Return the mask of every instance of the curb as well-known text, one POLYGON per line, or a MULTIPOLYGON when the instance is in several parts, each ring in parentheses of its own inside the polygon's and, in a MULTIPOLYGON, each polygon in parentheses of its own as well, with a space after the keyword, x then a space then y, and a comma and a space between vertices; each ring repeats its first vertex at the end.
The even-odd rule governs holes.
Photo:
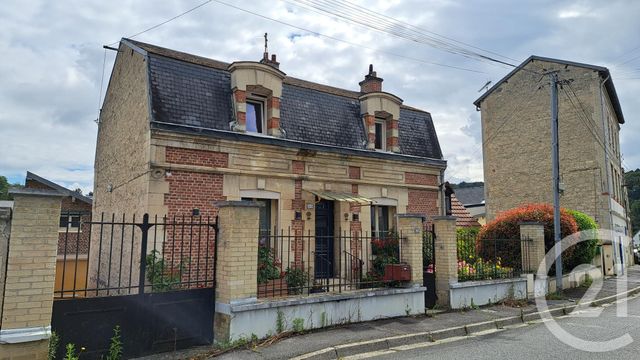
POLYGON ((543 314, 547 313, 554 317, 568 315, 577 308, 589 306, 599 306, 614 302, 619 298, 640 293, 640 286, 625 292, 578 304, 566 305, 561 305, 542 311, 523 313, 519 316, 508 317, 482 322, 463 325, 427 332, 413 333, 360 342, 333 346, 291 358, 293 360, 331 360, 375 351, 388 350, 401 346, 438 341, 456 337, 461 337, 492 330, 501 330, 506 326, 522 324, 541 320, 543 314))

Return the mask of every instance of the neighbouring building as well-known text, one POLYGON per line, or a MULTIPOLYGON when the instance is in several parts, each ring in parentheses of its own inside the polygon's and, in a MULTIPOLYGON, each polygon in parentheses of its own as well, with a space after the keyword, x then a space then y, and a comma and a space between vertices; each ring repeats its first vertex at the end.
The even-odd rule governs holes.
MULTIPOLYGON (((94 213, 145 214, 173 217, 196 215, 214 217, 217 213, 216 200, 253 200, 261 203, 260 222, 262 231, 291 231, 297 234, 338 234, 342 231, 376 234, 394 229, 397 214, 422 214, 427 220, 442 213, 444 198, 440 187, 446 167, 430 113, 405 105, 399 96, 382 91, 382 80, 370 66, 358 90, 345 90, 286 76, 275 57, 265 52, 262 60, 227 63, 123 38, 120 44, 99 120, 95 167, 94 213)), ((338 249, 337 238, 324 237, 312 249, 329 257, 335 256, 327 249, 338 249)))
POLYGON ((492 87, 473 103, 481 113, 482 125, 486 210, 487 220, 491 221, 500 212, 528 203, 552 203, 550 92, 548 77, 540 74, 557 70, 559 82, 559 124, 560 172, 562 187, 561 206, 581 211, 593 217, 601 229, 612 229, 615 243, 613 251, 619 265, 623 261, 629 264, 626 251, 622 248, 622 238, 630 236, 626 195, 623 189, 623 171, 619 138, 619 132, 625 121, 609 69, 604 67, 536 56, 531 56, 492 87), (625 254, 624 261, 618 254, 625 254))
POLYGON ((69 291, 75 288, 83 288, 86 283, 86 276, 90 233, 88 223, 91 219, 92 205, 92 199, 77 191, 71 190, 31 172, 27 172, 24 188, 53 190, 65 195, 61 202, 61 210, 58 234, 58 253, 56 265, 56 272, 55 291, 69 291))
POLYGON ((484 196, 484 185, 474 185, 476 186, 458 187, 455 190, 455 194, 458 200, 459 200, 469 213, 479 224, 484 225, 486 224, 486 210, 484 196))

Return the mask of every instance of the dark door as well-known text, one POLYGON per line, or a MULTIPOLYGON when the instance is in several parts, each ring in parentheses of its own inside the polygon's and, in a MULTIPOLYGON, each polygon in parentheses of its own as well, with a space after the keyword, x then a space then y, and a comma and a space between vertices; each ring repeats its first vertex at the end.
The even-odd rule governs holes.
POLYGON ((333 277, 333 265, 334 255, 333 242, 334 228, 333 224, 334 220, 333 205, 331 201, 323 200, 316 204, 315 227, 315 278, 329 278, 333 277))

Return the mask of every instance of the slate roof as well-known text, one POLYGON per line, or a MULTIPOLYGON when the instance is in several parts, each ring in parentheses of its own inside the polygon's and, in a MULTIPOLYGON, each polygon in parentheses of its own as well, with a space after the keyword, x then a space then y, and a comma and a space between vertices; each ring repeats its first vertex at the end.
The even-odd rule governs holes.
POLYGON ((600 72, 605 79, 606 77, 605 86, 612 104, 618 120, 621 125, 625 122, 618 96, 609 70, 605 67, 589 64, 581 63, 558 59, 532 55, 495 84, 476 100, 472 103, 477 107, 481 107, 482 101, 492 93, 517 72, 519 71, 530 62, 535 61, 542 61, 591 69, 600 72))
POLYGON ((146 55, 148 59, 152 115, 152 127, 183 132, 195 132, 212 136, 224 136, 243 141, 266 142, 287 146, 315 145, 319 149, 332 148, 337 151, 367 156, 402 158, 406 160, 429 159, 444 164, 440 147, 431 116, 428 112, 401 105, 399 124, 399 141, 401 154, 384 153, 367 151, 364 125, 361 118, 358 98, 362 93, 318 84, 286 76, 284 80, 280 111, 282 128, 285 134, 283 139, 232 133, 229 124, 232 120, 232 112, 230 76, 226 63, 131 40, 123 39, 124 44, 146 55))
POLYGON ((466 206, 471 205, 484 204, 484 184, 479 186, 459 188, 455 188, 455 194, 462 204, 466 206))

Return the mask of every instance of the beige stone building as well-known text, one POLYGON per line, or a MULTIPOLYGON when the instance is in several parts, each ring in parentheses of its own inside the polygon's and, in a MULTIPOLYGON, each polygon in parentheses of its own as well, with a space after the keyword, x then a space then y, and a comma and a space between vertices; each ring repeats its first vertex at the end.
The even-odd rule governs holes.
POLYGON ((481 114, 482 124, 486 213, 489 222, 500 212, 528 203, 552 203, 550 93, 548 77, 539 75, 551 71, 557 71, 560 84, 558 92, 559 100, 560 177, 564 189, 561 199, 561 206, 582 211, 593 217, 601 228, 614 230, 616 239, 629 235, 626 192, 623 188, 623 171, 619 138, 619 132, 625 121, 609 70, 603 67, 535 56, 531 56, 474 102, 481 114))
MULTIPOLYGON (((293 231, 297 234, 316 234, 321 231, 337 235, 340 230, 367 233, 390 230, 396 226, 396 214, 417 213, 429 218, 441 214, 443 201, 440 186, 446 166, 429 112, 405 106, 399 97, 382 91, 382 80, 371 67, 357 91, 340 89, 287 76, 273 57, 265 53, 261 61, 238 61, 231 64, 134 41, 122 39, 99 120, 95 168, 94 214, 149 214, 169 217, 198 215, 214 217, 217 213, 215 201, 248 199, 261 202, 260 227, 266 231, 293 231)), ((342 245, 334 243, 325 246, 337 248, 342 245)))

